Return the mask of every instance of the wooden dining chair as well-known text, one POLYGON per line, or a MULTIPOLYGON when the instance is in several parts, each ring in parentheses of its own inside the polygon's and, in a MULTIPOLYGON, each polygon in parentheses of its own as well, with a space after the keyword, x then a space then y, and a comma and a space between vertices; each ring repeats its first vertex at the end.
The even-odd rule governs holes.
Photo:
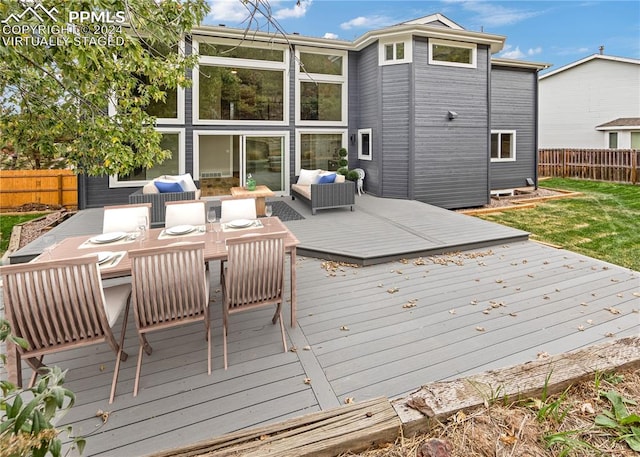
POLYGON ((206 224, 206 201, 202 200, 184 200, 182 201, 169 201, 165 202, 165 227, 169 228, 184 224, 198 226, 206 224))
POLYGON ((0 271, 3 281, 5 313, 15 336, 22 338, 28 343, 28 348, 16 347, 18 385, 22 385, 20 362, 24 358, 34 371, 29 385, 34 386, 36 377, 46 367, 42 362, 44 355, 97 343, 106 342, 116 354, 116 361, 109 400, 111 404, 114 399, 120 363, 128 358, 123 349, 131 292, 131 284, 125 284, 109 287, 103 287, 95 255, 62 260, 19 264, 0 267, 0 271), (124 315, 119 342, 113 335, 112 328, 124 310, 124 315))
POLYGON ((134 387, 134 397, 138 392, 143 350, 150 356, 153 350, 145 337, 147 333, 200 321, 204 322, 208 347, 207 359, 209 376, 211 372, 211 357, 212 351, 209 314, 209 285, 205 270, 204 253, 204 242, 183 243, 157 248, 148 248, 129 251, 132 270, 132 298, 140 344, 134 387))
POLYGON ((285 242, 286 232, 254 235, 227 239, 226 243, 228 251, 227 261, 222 273, 224 364, 227 370, 227 340, 230 315, 260 307, 277 305, 272 321, 274 325, 279 319, 284 352, 287 352, 287 347, 282 316, 282 307, 284 292, 285 242))
POLYGON ((105 206, 103 218, 103 233, 107 233, 120 231, 127 232, 134 232, 138 230, 138 217, 147 217, 147 231, 149 228, 152 203, 140 203, 138 204, 105 206))
POLYGON ((220 222, 225 223, 239 219, 248 219, 255 220, 257 217, 255 198, 248 198, 246 199, 226 199, 221 201, 221 213, 220 222))

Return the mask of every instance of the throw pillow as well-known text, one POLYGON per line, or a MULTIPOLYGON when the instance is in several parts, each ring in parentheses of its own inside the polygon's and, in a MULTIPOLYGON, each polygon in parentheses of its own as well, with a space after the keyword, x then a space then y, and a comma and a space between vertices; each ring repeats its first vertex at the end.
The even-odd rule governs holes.
POLYGON ((346 181, 346 177, 344 175, 338 174, 337 174, 334 182, 337 183, 344 183, 346 181))
POLYGON ((320 170, 311 170, 301 169, 297 184, 304 185, 308 185, 317 183, 318 177, 320 170))
POLYGON ((334 173, 330 173, 322 175, 321 175, 318 181, 318 184, 334 183, 336 178, 336 174, 334 173))
POLYGON ((155 185, 153 181, 152 181, 143 186, 142 190, 143 194, 153 194, 160 193, 158 189, 155 185))
POLYGON ((184 181, 180 184, 183 184, 183 190, 186 191, 195 191, 197 190, 197 186, 196 186, 192 177, 190 173, 186 173, 184 174, 175 176, 177 181, 184 181))
POLYGON ((184 192, 180 182, 174 181, 155 180, 154 183, 160 193, 179 192, 184 192))

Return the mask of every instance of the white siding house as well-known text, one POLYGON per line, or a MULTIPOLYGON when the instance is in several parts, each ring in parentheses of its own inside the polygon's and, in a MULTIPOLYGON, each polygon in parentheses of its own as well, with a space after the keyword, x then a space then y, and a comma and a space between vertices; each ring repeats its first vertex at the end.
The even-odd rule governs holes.
POLYGON ((640 60, 596 54, 540 76, 539 81, 539 148, 609 148, 611 133, 617 133, 617 148, 630 148, 633 131, 628 124, 619 130, 601 129, 603 125, 622 118, 640 118, 640 60))

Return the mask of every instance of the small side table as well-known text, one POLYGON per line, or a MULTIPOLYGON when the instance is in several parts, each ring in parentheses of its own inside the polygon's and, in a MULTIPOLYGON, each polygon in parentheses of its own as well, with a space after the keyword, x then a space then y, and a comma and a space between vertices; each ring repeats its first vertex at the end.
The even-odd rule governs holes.
POLYGON ((251 191, 248 190, 243 187, 232 187, 230 189, 232 197, 237 198, 255 198, 256 204, 256 212, 258 216, 265 216, 265 198, 275 196, 275 193, 268 188, 267 186, 263 185, 258 185, 255 190, 251 191))

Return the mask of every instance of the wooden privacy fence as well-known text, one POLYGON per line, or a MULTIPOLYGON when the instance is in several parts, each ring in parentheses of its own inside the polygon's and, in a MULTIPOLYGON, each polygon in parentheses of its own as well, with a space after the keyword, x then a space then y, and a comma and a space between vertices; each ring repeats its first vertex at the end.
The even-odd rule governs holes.
POLYGON ((640 150, 636 149, 539 149, 539 175, 556 177, 585 179, 629 183, 635 184, 639 182, 640 174, 640 150))
POLYGON ((0 209, 5 211, 17 208, 27 204, 59 205, 71 209, 77 209, 78 202, 77 187, 77 176, 70 170, 62 170, 58 169, 52 170, 0 170, 0 209))

